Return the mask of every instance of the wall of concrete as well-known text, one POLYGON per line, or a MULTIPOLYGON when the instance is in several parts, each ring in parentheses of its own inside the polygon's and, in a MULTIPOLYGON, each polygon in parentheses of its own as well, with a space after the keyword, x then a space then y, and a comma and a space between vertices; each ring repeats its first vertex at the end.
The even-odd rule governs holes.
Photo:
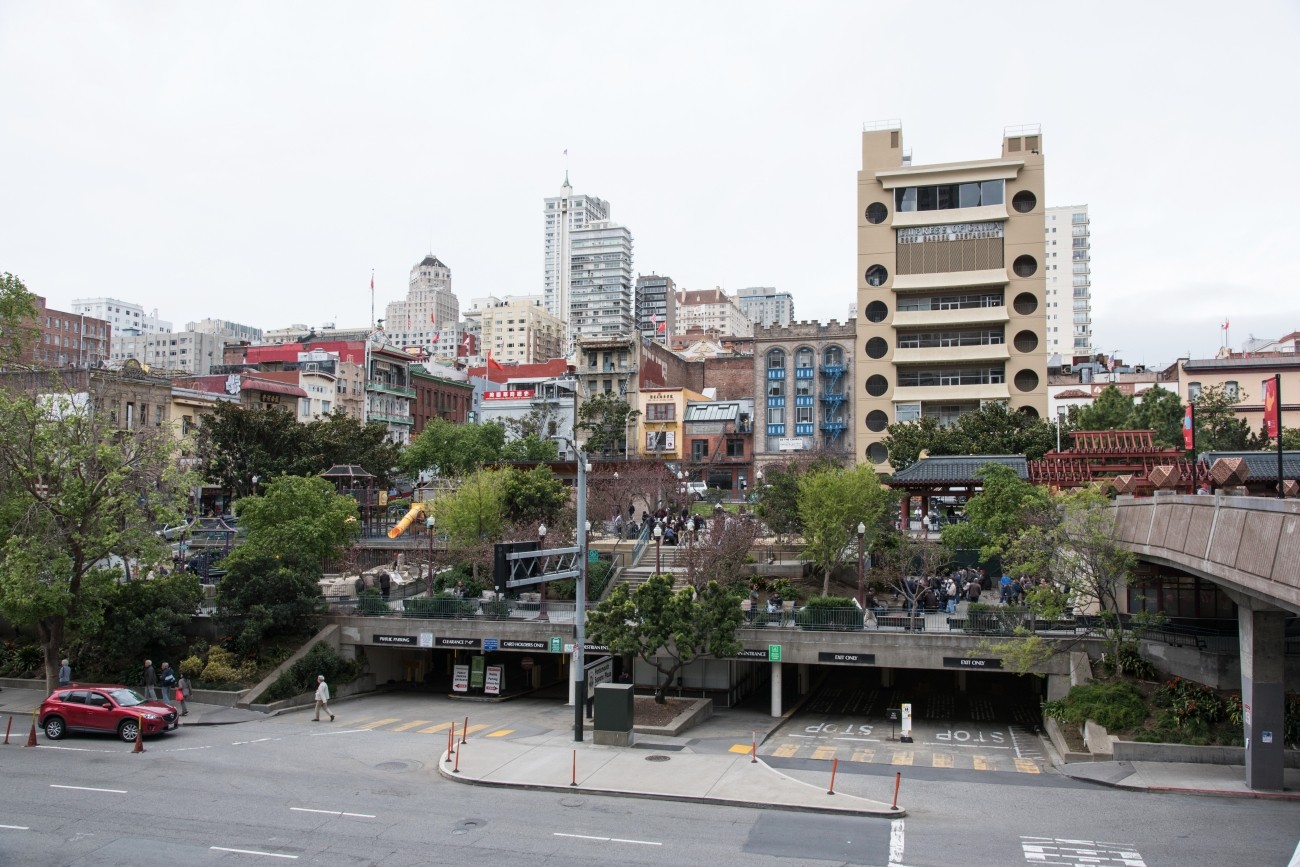
MULTIPOLYGON (((1244 765, 1244 747, 1214 746, 1198 746, 1175 744, 1130 742, 1119 740, 1114 743, 1113 759, 1117 761, 1138 761, 1233 765, 1244 765)), ((1300 768, 1300 751, 1288 750, 1284 754, 1285 768, 1300 768)))

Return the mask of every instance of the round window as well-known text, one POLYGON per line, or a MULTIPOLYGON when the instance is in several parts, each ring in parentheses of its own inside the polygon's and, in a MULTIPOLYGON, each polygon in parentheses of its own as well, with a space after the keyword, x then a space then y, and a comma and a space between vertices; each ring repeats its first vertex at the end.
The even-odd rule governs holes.
POLYGON ((880 224, 888 217, 888 211, 887 206, 880 202, 875 202, 868 206, 865 212, 865 216, 867 221, 872 224, 880 224))
POLYGON ((883 322, 888 316, 888 307, 884 302, 876 300, 869 303, 865 310, 866 317, 870 322, 875 323, 883 322))
POLYGON ((1023 190, 1013 195, 1012 204, 1014 210, 1020 213, 1028 213, 1033 210, 1037 202, 1036 197, 1030 190, 1023 190))
POLYGON ((1031 293, 1025 292, 1016 296, 1013 303, 1013 307, 1017 314, 1024 315, 1028 315, 1032 314, 1036 311, 1038 304, 1037 298, 1031 293))
POLYGON ((866 452, 867 457, 872 463, 879 464, 884 463, 888 458, 888 449, 881 443, 877 442, 872 444, 867 447, 866 452))
POLYGON ((1025 406, 1018 409, 1018 411, 1029 418, 1039 418, 1040 416, 1039 412, 1032 406, 1025 406))
POLYGON ((879 287, 884 285, 888 278, 888 271, 882 266, 878 264, 870 266, 865 274, 865 278, 868 285, 874 287, 879 287))
POLYGON ((865 349, 868 356, 873 359, 879 359, 885 356, 888 351, 888 343, 884 338, 878 337, 873 337, 867 341, 865 349))
POLYGON ((869 430, 873 432, 881 432, 888 426, 888 415, 884 412, 880 410, 873 410, 867 414, 866 423, 869 430))
POLYGON ((1037 373, 1031 370, 1021 370, 1016 373, 1013 380, 1017 389, 1022 392, 1029 392, 1034 390, 1039 385, 1039 377, 1037 373))
POLYGON ((1025 254, 1016 258, 1013 264, 1013 270, 1016 275, 1022 278, 1027 278, 1032 276, 1036 273, 1037 267, 1037 263, 1033 256, 1025 254))
POLYGON ((888 390, 889 386, 888 380, 882 375, 877 374, 869 377, 866 382, 866 389, 869 395, 875 397, 883 396, 888 390))
POLYGON ((1028 330, 1024 330, 1019 332, 1015 335, 1013 343, 1016 351, 1023 353, 1033 352, 1038 346, 1038 336, 1033 332, 1028 330))

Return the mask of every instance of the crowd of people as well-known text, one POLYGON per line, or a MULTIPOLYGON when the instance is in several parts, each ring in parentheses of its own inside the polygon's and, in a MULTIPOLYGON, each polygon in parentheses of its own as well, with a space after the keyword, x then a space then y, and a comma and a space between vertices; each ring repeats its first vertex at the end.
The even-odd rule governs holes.
MULTIPOLYGON (((983 568, 969 567, 927 576, 907 576, 901 584, 893 588, 891 604, 886 604, 873 590, 867 593, 865 608, 877 615, 884 614, 891 607, 902 609, 910 614, 945 612, 949 616, 957 614, 957 606, 963 601, 977 604, 983 594, 993 590, 992 579, 983 568)), ((1026 574, 1016 578, 1005 574, 998 580, 999 603, 1003 605, 1023 605, 1029 593, 1036 588, 1050 588, 1054 586, 1046 578, 1034 579, 1026 574)))
POLYGON ((624 520, 622 513, 615 514, 610 525, 613 533, 620 539, 636 538, 644 527, 650 527, 652 533, 655 526, 662 527, 662 545, 676 545, 686 541, 687 533, 694 533, 696 541, 707 524, 702 515, 692 515, 688 507, 681 507, 679 511, 661 506, 653 514, 647 510, 643 510, 639 525, 636 519, 635 506, 629 505, 627 511, 627 519, 624 520))

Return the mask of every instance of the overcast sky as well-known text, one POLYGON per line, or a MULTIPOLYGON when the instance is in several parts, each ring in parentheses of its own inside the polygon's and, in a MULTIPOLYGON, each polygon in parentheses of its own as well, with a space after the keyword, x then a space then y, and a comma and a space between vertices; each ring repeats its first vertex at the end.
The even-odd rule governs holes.
POLYGON ((0 271, 13 271, 58 309, 75 298, 109 296, 141 304, 176 324, 212 316, 270 329, 296 323, 362 326, 370 320, 370 272, 375 271, 377 310, 405 294, 409 268, 430 250, 449 265, 463 310, 478 295, 540 292, 543 269, 543 197, 557 194, 567 166, 575 191, 608 199, 614 219, 633 231, 637 272, 668 274, 683 288, 774 286, 794 294, 797 318, 844 319, 856 287, 856 189, 862 122, 898 117, 915 164, 998 157, 1004 125, 1042 124, 1048 205, 1089 204, 1092 222, 1095 349, 1150 364, 1215 353, 1229 318, 1232 343, 1300 329, 1296 252, 1300 237, 1297 2, 819 2, 209 3, 0 1, 0 271))

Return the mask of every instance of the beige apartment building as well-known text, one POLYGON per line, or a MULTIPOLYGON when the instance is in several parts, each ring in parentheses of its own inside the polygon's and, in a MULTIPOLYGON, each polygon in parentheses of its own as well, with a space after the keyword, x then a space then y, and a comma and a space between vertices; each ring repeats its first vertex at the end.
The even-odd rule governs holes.
POLYGON ((887 471, 889 456, 883 442, 890 423, 932 417, 944 425, 992 400, 1041 417, 1047 410, 1044 207, 1044 164, 1038 127, 1006 130, 1000 158, 914 166, 897 123, 869 124, 862 134, 863 163, 858 179, 858 311, 855 379, 860 401, 854 424, 859 454, 881 471, 887 471))

